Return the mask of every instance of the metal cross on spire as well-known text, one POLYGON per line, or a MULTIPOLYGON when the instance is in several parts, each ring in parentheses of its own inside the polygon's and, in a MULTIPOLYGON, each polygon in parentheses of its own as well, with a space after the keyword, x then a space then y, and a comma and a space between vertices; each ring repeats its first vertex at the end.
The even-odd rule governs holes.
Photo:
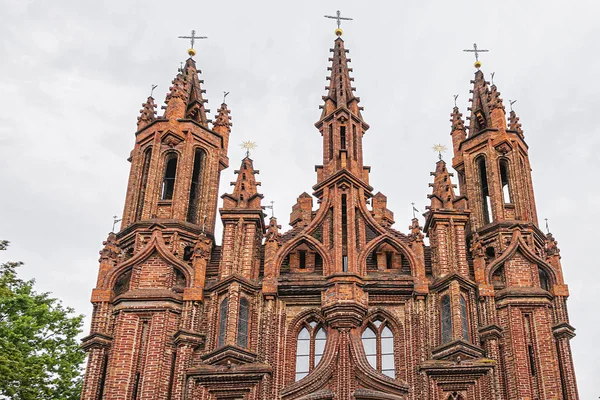
POLYGON ((113 222, 112 231, 110 232, 114 232, 116 224, 121 221, 123 220, 119 218, 117 218, 117 215, 114 215, 113 218, 113 222))
POLYGON ((476 61, 474 65, 478 70, 480 68, 482 64, 479 60, 478 57, 479 57, 479 53, 484 52, 489 52, 489 50, 485 49, 480 49, 478 48, 476 43, 473 44, 473 48, 472 50, 470 49, 462 50, 465 52, 471 52, 475 54, 476 61))
POLYGON ((337 10, 335 16, 326 15, 324 16, 325 18, 336 19, 337 24, 337 28, 335 32, 337 36, 341 36, 342 34, 342 30, 340 27, 342 19, 343 20, 353 20, 353 18, 346 17, 342 17, 341 14, 340 10, 337 10))
POLYGON ((159 85, 152 84, 151 86, 151 90, 150 97, 153 97, 153 92, 158 86, 159 85))
POLYGON ((264 206, 263 205, 263 209, 270 209, 271 211, 271 218, 274 218, 274 201, 270 201, 270 205, 264 206))
POLYGON ((230 92, 223 91, 223 104, 225 104, 226 98, 227 96, 230 92))
POLYGON ((513 111, 513 104, 517 102, 517 100, 509 100, 510 110, 513 111))
POLYGON ((460 96, 457 94, 452 96, 454 97, 454 106, 457 107, 457 98, 460 96))
POLYGON ((190 39, 191 46, 189 50, 188 51, 189 56, 193 56, 197 53, 194 49, 195 40, 198 39, 206 39, 209 37, 205 36, 196 36, 196 31, 192 30, 190 36, 178 36, 178 38, 185 39, 190 39))

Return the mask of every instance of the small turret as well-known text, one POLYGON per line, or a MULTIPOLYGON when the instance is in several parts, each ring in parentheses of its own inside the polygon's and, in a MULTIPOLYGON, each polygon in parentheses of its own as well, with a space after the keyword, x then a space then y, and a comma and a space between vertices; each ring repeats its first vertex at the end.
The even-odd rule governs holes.
POLYGON ((227 152, 228 146, 231 130, 232 125, 230 113, 232 112, 229 110, 227 104, 223 102, 217 112, 213 126, 213 131, 219 134, 223 137, 223 148, 226 154, 227 152))
POLYGON ((153 122, 156 118, 156 105, 152 96, 149 96, 146 101, 146 102, 142 104, 142 108, 140 111, 140 115, 137 119, 137 127, 138 131, 139 131, 153 122))
POLYGON ((243 160, 239 170, 233 172, 238 175, 236 182, 231 182, 231 185, 234 186, 234 190, 232 194, 225 194, 221 197, 224 198, 223 209, 229 209, 242 208, 256 210, 262 210, 261 203, 263 195, 258 193, 257 188, 261 183, 255 180, 255 176, 260 171, 253 169, 253 162, 247 155, 243 160))

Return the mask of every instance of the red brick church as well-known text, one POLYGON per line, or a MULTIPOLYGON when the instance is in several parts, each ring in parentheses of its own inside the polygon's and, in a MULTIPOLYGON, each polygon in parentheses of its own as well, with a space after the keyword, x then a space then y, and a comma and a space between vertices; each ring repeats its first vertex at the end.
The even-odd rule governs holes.
POLYGON ((405 232, 394 228, 394 214, 386 207, 386 196, 369 185, 370 169, 363 159, 363 136, 370 127, 363 119, 350 72, 348 53, 339 28, 331 52, 328 86, 316 127, 322 137, 323 158, 311 193, 301 193, 289 216, 291 229, 283 233, 275 217, 266 221, 255 166, 249 156, 241 160, 232 192, 219 196, 219 175, 229 166, 228 147, 233 133, 229 108, 223 102, 211 122, 196 63, 191 56, 175 77, 165 100, 164 115, 157 115, 155 100, 149 96, 138 119, 121 230, 108 236, 101 253, 97 284, 92 293, 93 314, 90 334, 82 342, 89 355, 82 397, 86 400, 278 399, 455 400, 578 399, 569 340, 575 335, 565 307, 568 295, 556 240, 539 229, 526 140, 518 118, 512 110, 508 116, 496 85, 488 83, 479 69, 475 72, 467 127, 457 106, 450 114, 454 177, 442 159, 436 165, 423 228, 416 217, 405 232), (214 237, 218 217, 223 225, 223 238, 214 237))

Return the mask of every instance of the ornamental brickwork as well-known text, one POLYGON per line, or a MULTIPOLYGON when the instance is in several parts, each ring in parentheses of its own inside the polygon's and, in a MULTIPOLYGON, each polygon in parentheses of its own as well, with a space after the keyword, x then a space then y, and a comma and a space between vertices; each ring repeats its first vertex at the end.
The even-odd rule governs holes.
POLYGON ((513 110, 507 118, 498 87, 485 81, 482 71, 475 72, 467 126, 456 106, 451 115, 454 177, 442 159, 436 164, 423 228, 415 217, 405 234, 392 228, 395 221, 384 194, 374 192, 369 183, 370 167, 364 165, 362 139, 370 126, 363 120, 343 39, 337 37, 331 50, 329 83, 316 127, 323 139, 323 164, 316 166, 317 178, 312 195, 302 192, 290 214, 290 230, 283 232, 275 217, 265 221, 257 169, 248 155, 241 162, 231 194, 224 194, 218 209, 220 172, 229 166, 228 149, 232 126, 228 106, 222 103, 213 122, 209 120, 198 68, 191 57, 179 71, 167 96, 164 116, 157 116, 155 100, 150 96, 139 113, 121 231, 109 234, 101 254, 97 285, 92 292, 93 315, 90 335, 82 340, 89 355, 82 400, 357 399, 451 400, 578 399, 569 341, 575 335, 565 308, 569 290, 563 280, 560 252, 553 236, 542 232, 538 225, 527 146, 521 124, 513 110), (213 235, 218 215, 224 227, 220 246, 213 235))

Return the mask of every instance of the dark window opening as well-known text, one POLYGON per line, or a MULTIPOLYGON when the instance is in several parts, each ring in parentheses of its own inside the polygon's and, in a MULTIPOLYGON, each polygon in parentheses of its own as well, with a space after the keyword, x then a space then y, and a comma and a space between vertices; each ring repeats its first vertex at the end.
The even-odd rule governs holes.
POLYGON ((535 361, 533 345, 529 344, 528 347, 529 362, 530 366, 530 370, 531 376, 535 377, 536 375, 535 361))
POLYGON ((161 198, 164 200, 171 200, 173 196, 177 167, 177 155, 171 155, 167 160, 165 170, 162 189, 162 194, 161 198))
POLYGON ((548 291, 550 290, 550 280, 548 275, 546 271, 541 268, 538 267, 538 272, 540 284, 540 287, 545 290, 548 291))
POLYGON ((185 261, 189 261, 192 257, 193 253, 193 247, 191 246, 186 246, 184 249, 183 258, 185 261))
POLYGON ((391 252, 386 252, 386 268, 389 269, 393 268, 393 253, 391 252))
POLYGON ((242 347, 247 348, 248 346, 248 336, 249 314, 249 303, 247 299, 242 297, 240 301, 239 308, 238 329, 237 344, 242 347))
POLYGON ((346 149, 346 130, 345 126, 341 126, 340 129, 340 148, 342 149, 346 149))
POLYGON ((167 399, 171 400, 172 398, 172 394, 173 382, 175 373, 176 359, 176 354, 177 356, 176 350, 173 350, 171 360, 171 365, 169 377, 169 383, 167 395, 167 399))
POLYGON ((342 223, 342 269, 344 273, 348 271, 347 247, 348 243, 348 238, 347 215, 347 205, 346 194, 342 194, 342 200, 341 209, 342 217, 341 215, 342 223))
POLYGON ((219 324, 218 343, 218 347, 222 347, 225 343, 226 332, 227 328, 227 321, 228 303, 228 299, 226 296, 221 303, 219 313, 219 324))
POLYGON ((329 126, 329 159, 331 160, 333 157, 333 128, 331 123, 329 126))
POLYGON ((502 265, 495 270, 492 276, 492 284, 495 290, 499 290, 504 288, 506 285, 505 281, 504 266, 502 265))
POLYGON ((196 224, 198 221, 198 205, 200 199, 201 181, 201 175, 204 156, 204 152, 198 148, 195 153, 191 184, 189 196, 187 221, 196 224))
POLYGON ((357 160, 358 148, 358 139, 356 131, 356 125, 352 125, 353 146, 353 157, 356 161, 357 160))
POLYGON ((303 269, 306 268, 306 251, 301 250, 300 252, 299 250, 299 268, 303 269))
POLYGON ((105 354, 103 361, 101 377, 99 384, 99 388, 98 399, 103 399, 104 389, 107 373, 108 363, 109 357, 108 359, 108 354, 105 354))
POLYGON ((451 309, 450 296, 446 295, 441 298, 441 335, 442 343, 446 343, 452 340, 452 320, 451 309))
POLYGON ((117 296, 126 292, 130 289, 130 284, 132 272, 132 269, 129 269, 118 277, 113 288, 115 296, 117 296))
POLYGON ((485 251, 486 255, 489 259, 491 259, 495 258, 495 250, 493 246, 488 246, 485 251))
POLYGON ((144 163, 142 169, 142 175, 140 184, 140 188, 137 207, 136 210, 136 221, 141 219, 142 215, 147 185, 150 165, 152 154, 152 148, 149 148, 145 153, 144 159, 144 163))
POLYGON ((487 177, 486 163, 484 158, 482 157, 478 159, 478 164, 480 176, 481 191, 482 199, 482 207, 484 224, 488 224, 492 221, 491 216, 492 209, 487 177))
POLYGON ((138 394, 139 388, 140 376, 141 378, 140 372, 136 373, 135 378, 133 389, 132 398, 134 400, 138 400, 139 398, 138 394))
POLYGON ((508 168, 508 164, 506 160, 501 160, 500 163, 500 171, 502 188, 504 203, 512 203, 510 195, 509 180, 508 168))
POLYGON ((245 190, 245 186, 242 182, 241 186, 241 190, 245 190))
POLYGON ((186 278, 183 272, 182 272, 178 269, 175 268, 175 280, 174 284, 173 289, 176 292, 183 292, 183 290, 186 286, 186 278))

